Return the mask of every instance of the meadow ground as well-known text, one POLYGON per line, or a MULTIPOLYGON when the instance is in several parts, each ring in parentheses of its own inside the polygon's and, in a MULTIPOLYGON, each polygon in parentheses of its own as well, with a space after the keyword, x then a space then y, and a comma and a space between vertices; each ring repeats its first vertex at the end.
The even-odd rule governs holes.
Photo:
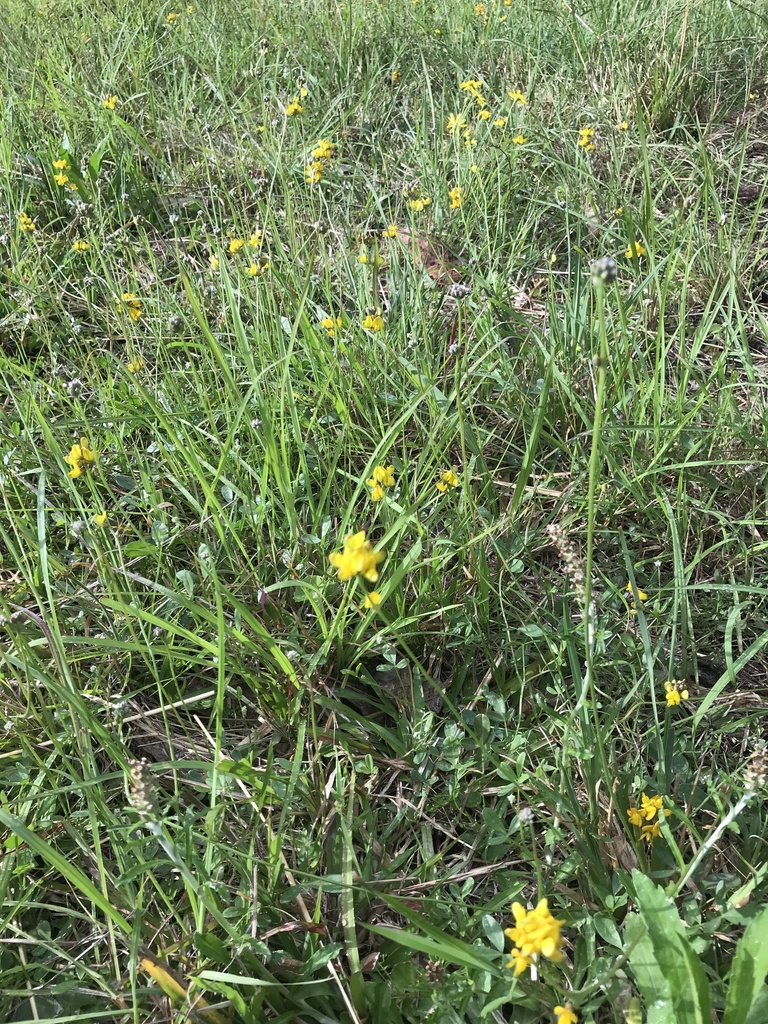
POLYGON ((768 659, 768 23, 764 5, 668 0, 426 2, 154 3, 7 0, 1 5, 0 280, 1 465, 0 1020, 134 1022, 513 1022, 517 1024, 763 1024, 768 1018, 765 702, 768 659))

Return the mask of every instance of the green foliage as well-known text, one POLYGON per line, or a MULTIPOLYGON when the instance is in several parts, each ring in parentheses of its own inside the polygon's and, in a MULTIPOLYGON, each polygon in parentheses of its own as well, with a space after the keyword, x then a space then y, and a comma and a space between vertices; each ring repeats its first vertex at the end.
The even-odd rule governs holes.
POLYGON ((576 1014, 580 1024, 762 1024, 768 1017, 765 902, 764 703, 768 610, 764 557, 766 463, 766 44, 762 13, 728 5, 372 2, 131 4, 9 0, 1 6, 3 130, 0 134, 0 495, 0 906, 0 1020, 255 1021, 536 1023, 576 1014), (509 967, 513 901, 531 909, 547 897, 565 958, 543 954, 516 977, 509 967), (341 580, 328 559, 360 530, 382 558, 341 580), (593 289, 590 260, 614 257, 617 283, 593 289), (372 501, 377 466, 388 481, 372 501))

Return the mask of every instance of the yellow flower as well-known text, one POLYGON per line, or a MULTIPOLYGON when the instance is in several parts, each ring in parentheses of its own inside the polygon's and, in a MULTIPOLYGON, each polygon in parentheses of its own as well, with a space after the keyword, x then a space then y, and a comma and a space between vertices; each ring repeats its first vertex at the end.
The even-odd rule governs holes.
POLYGON ((245 244, 245 240, 240 238, 234 238, 230 241, 228 249, 231 254, 236 254, 242 249, 245 244))
POLYGON ((285 107, 285 112, 286 116, 291 116, 297 113, 303 112, 303 107, 300 102, 298 95, 285 107))
POLYGON ((257 131, 261 133, 265 131, 265 124, 261 124, 257 126, 257 131))
POLYGON ((94 515, 94 521, 98 526, 102 526, 106 523, 107 517, 107 512, 102 512, 94 515))
POLYGON ((460 84, 460 88, 465 91, 468 91, 475 99, 479 106, 484 107, 488 104, 479 91, 483 84, 481 80, 468 80, 460 84))
POLYGON ((660 823, 658 819, 650 825, 646 825, 641 828, 641 839, 651 844, 655 838, 660 837, 662 833, 661 832, 660 823))
POLYGON ((391 74, 391 81, 395 84, 401 80, 401 73, 399 69, 395 68, 391 74))
POLYGON ((516 976, 524 971, 531 963, 534 956, 542 955, 554 962, 561 962, 563 958, 560 928, 564 921, 554 918, 548 908, 548 899, 541 899, 533 910, 528 911, 518 902, 513 903, 512 910, 515 921, 515 927, 505 930, 504 934, 514 943, 516 950, 511 951, 513 959, 507 966, 514 966, 516 976))
POLYGON ((436 487, 440 493, 445 493, 450 488, 455 488, 459 485, 459 480, 456 474, 451 470, 441 472, 438 482, 436 483, 436 487))
POLYGON ((477 17, 482 16, 486 13, 486 9, 484 3, 477 3, 474 8, 474 12, 477 17))
POLYGON ((366 252, 361 252, 358 258, 358 262, 364 265, 368 264, 368 258, 366 252))
POLYGON ((473 163, 470 167, 470 172, 474 174, 475 173, 477 173, 478 169, 478 165, 473 163))
POLYGON ((555 1006, 553 1011, 556 1017, 556 1024, 578 1024, 578 1017, 573 1011, 572 1004, 568 1002, 563 1006, 561 1005, 555 1006))
POLYGON ((67 160, 63 158, 52 162, 52 165, 55 170, 60 171, 68 170, 70 165, 67 160))
POLYGON ((90 247, 90 243, 82 239, 78 239, 73 242, 71 247, 74 251, 79 252, 87 251, 90 247))
POLYGON ((218 256, 213 253, 209 255, 209 263, 212 270, 215 271, 219 268, 220 262, 218 256))
POLYGON ((464 200, 460 187, 456 186, 449 191, 450 205, 450 209, 456 209, 460 207, 464 200))
POLYGON ((628 129, 628 123, 625 119, 616 125, 617 130, 623 131, 628 129))
POLYGON ((508 117, 497 117, 494 121, 494 127, 505 127, 507 123, 508 117))
POLYGON ((251 247, 259 247, 262 243, 263 232, 259 230, 253 233, 248 240, 247 244, 251 247))
POLYGON ((517 977, 533 964, 533 958, 525 956, 516 948, 511 951, 511 960, 506 966, 509 968, 514 968, 514 977, 517 977))
POLYGON ((366 609, 371 609, 380 604, 381 600, 381 596, 378 591, 373 590, 368 593, 364 601, 363 606, 366 609))
POLYGON ((397 225, 391 224, 386 228, 382 230, 382 236, 386 238, 386 237, 393 238, 397 237, 398 230, 397 225))
POLYGON ((663 797, 659 795, 649 798, 644 792, 641 797, 641 805, 640 812, 646 821, 651 821, 656 817, 657 813, 662 812, 667 818, 672 812, 663 808, 663 797))
POLYGON ((334 337, 338 328, 340 328, 342 324, 342 317, 337 317, 334 321, 334 317, 325 317, 320 322, 320 326, 325 329, 329 337, 334 337))
POLYGON ((394 485, 395 481, 393 465, 385 466, 378 465, 374 469, 372 475, 365 483, 371 488, 371 500, 375 502, 381 500, 385 494, 385 488, 394 485))
POLYGON ((172 23, 178 19, 179 13, 172 12, 167 15, 167 22, 172 23))
POLYGON ((682 700, 688 700, 689 693, 683 680, 671 680, 664 683, 664 687, 666 692, 666 702, 669 707, 676 706, 680 704, 682 700))
POLYGON ((510 90, 507 94, 510 99, 519 106, 523 106, 527 104, 527 100, 523 93, 519 90, 510 90))
POLYGON ((333 158, 333 152, 335 145, 330 140, 320 139, 312 152, 312 156, 318 160, 329 160, 333 158))
POLYGON ((124 306, 132 320, 138 321, 142 314, 142 306, 135 293, 125 292, 121 294, 121 299, 117 303, 118 310, 122 310, 124 306))
POLYGON ((27 231, 31 232, 36 230, 36 225, 33 219, 24 212, 18 214, 19 227, 23 231, 27 231))
POLYGON ((63 173, 58 173, 53 176, 55 181, 58 186, 63 187, 69 180, 68 176, 63 173))
POLYGON ((81 437, 78 443, 73 444, 68 455, 64 456, 64 461, 71 466, 68 475, 71 478, 76 478, 80 476, 84 465, 95 462, 96 454, 91 448, 89 442, 85 437, 81 437))
POLYGON ((484 121, 489 121, 492 115, 490 109, 484 109, 478 114, 478 118, 484 121))
POLYGON ((446 130, 448 133, 453 134, 466 126, 466 118, 461 114, 456 114, 450 113, 448 119, 446 130))
POLYGON ((255 277, 264 275, 269 268, 269 263, 266 259, 260 262, 256 261, 250 264, 245 272, 250 276, 255 277))
POLYGON ((637 240, 634 242, 630 242, 625 252, 626 259, 640 258, 646 254, 646 250, 641 241, 637 240))
POLYGON ((416 212, 421 212, 431 203, 431 199, 426 196, 421 196, 423 197, 414 198, 408 201, 407 206, 416 212))
POLYGON ((613 210, 615 216, 621 216, 623 213, 623 206, 618 206, 618 207, 613 210))
POLYGON ((344 539, 342 552, 334 552, 329 557, 330 564, 338 570, 338 579, 343 582, 359 574, 370 582, 376 582, 379 576, 377 565, 385 556, 384 551, 374 551, 371 542, 366 539, 365 530, 353 534, 347 534, 344 539))
POLYGON ((644 820, 644 816, 638 807, 632 807, 628 809, 627 813, 630 823, 638 827, 642 825, 644 820))
POLYGON ((127 364, 127 368, 131 374, 138 372, 144 367, 144 360, 138 356, 133 359, 127 364))
POLYGON ((513 143, 517 145, 521 145, 525 144, 528 140, 522 133, 518 133, 513 139, 513 143))
POLYGON ((382 331, 384 327, 384 323, 381 314, 381 310, 378 308, 371 311, 367 311, 366 315, 362 323, 362 328, 376 332, 382 331))
POLYGON ((594 150, 595 147, 591 140, 595 133, 593 128, 589 127, 584 127, 579 130, 579 138, 578 145, 588 151, 594 150))
POLYGON ((102 107, 110 110, 114 110, 117 105, 118 99, 117 95, 110 95, 102 100, 101 103, 102 107))
POLYGON ((321 181, 323 165, 321 161, 312 161, 305 169, 305 177, 309 184, 317 184, 321 181))
MULTIPOLYGON (((629 582, 626 587, 626 591, 630 596, 630 609, 629 611, 630 615, 637 615, 637 609, 634 595, 632 591, 632 586, 629 582)), ((637 589, 637 599, 642 603, 647 600, 648 594, 644 591, 637 589)))

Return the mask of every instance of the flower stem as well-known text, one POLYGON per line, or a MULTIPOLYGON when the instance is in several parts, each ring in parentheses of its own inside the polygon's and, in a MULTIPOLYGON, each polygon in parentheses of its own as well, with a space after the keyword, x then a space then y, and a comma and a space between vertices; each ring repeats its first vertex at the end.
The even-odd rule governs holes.
MULTIPOLYGON (((593 589, 594 539, 596 514, 595 499, 600 470, 601 452, 601 435, 609 359, 608 341, 605 320, 605 300, 604 287, 601 283, 596 289, 599 336, 599 354, 597 358, 597 390, 590 451, 587 506, 587 542, 585 576, 585 603, 584 614, 586 679, 583 693, 588 697, 601 777, 606 781, 610 778, 602 732, 598 713, 594 658, 596 616, 592 593, 593 589)), ((589 796, 592 816, 596 818, 596 788, 592 785, 589 796)))

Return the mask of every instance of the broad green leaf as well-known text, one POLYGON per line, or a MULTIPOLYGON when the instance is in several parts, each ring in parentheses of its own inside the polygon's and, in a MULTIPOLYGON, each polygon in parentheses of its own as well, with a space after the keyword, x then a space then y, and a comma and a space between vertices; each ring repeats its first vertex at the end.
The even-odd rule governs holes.
POLYGON ((768 907, 765 907, 761 912, 748 926, 737 946, 731 969, 723 1024, 745 1024, 752 1006, 758 995, 764 988, 765 979, 768 972, 768 907))
POLYGON ((675 1013, 675 1024, 710 1024, 711 1019, 708 983, 700 961, 688 942, 683 924, 672 901, 654 883, 638 870, 634 870, 632 874, 640 915, 646 927, 660 971, 667 980, 675 1013))
POLYGON ((627 944, 630 948, 629 959, 634 979, 646 1005, 647 1015, 647 1024, 676 1024, 669 983, 663 974, 653 951, 653 947, 646 928, 639 914, 633 914, 627 918, 624 928, 627 944))

